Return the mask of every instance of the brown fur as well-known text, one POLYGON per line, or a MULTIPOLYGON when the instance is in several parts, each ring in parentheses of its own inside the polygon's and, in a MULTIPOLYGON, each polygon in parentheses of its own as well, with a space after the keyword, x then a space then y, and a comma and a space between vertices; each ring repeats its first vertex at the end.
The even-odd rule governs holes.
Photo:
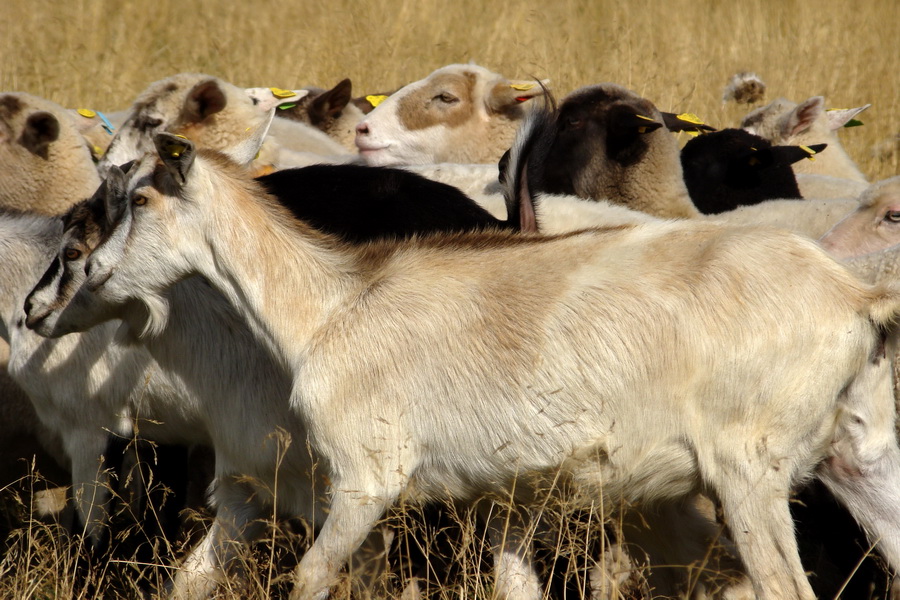
POLYGON ((403 98, 398 105, 399 118, 405 128, 412 131, 442 124, 452 127, 458 127, 470 119, 474 112, 460 109, 472 105, 476 76, 468 72, 461 75, 453 74, 441 74, 434 77, 424 86, 403 98), (436 97, 443 93, 449 93, 457 98, 458 102, 451 106, 442 106, 442 101, 436 97), (427 107, 440 112, 424 112, 421 107, 427 107))

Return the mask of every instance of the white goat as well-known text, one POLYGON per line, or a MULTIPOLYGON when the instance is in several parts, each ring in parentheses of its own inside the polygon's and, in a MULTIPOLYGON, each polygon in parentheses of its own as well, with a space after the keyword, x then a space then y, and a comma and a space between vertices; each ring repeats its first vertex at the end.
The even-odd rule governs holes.
MULTIPOLYGON (((172 410, 164 426, 156 425, 156 416, 151 409, 161 403, 177 408, 183 393, 171 382, 161 381, 153 375, 156 369, 144 350, 124 348, 113 343, 116 325, 111 324, 84 334, 48 341, 25 327, 24 300, 33 285, 47 268, 60 242, 61 224, 60 219, 33 215, 1 214, 0 219, 0 282, 0 315, 3 337, 10 345, 9 373, 28 395, 43 425, 61 439, 64 455, 57 458, 71 469, 75 504, 86 534, 95 545, 101 541, 109 496, 108 477, 100 458, 106 453, 109 433, 130 438, 137 419, 142 433, 163 442, 184 440, 184 435, 170 434, 179 427, 172 410)), ((181 431, 193 432, 194 424, 181 425, 181 431)))
POLYGON ((731 228, 691 221, 615 228, 547 238, 489 234, 427 238, 402 245, 370 245, 359 252, 289 220, 244 174, 219 154, 195 150, 191 143, 163 134, 156 137, 159 156, 146 157, 129 177, 127 207, 114 233, 87 260, 87 285, 114 301, 155 296, 189 274, 202 273, 236 305, 256 333, 294 372, 292 406, 309 427, 309 440, 324 462, 332 481, 331 510, 316 541, 297 567, 293 598, 323 598, 338 571, 384 511, 407 487, 421 495, 467 497, 493 491, 528 503, 563 479, 585 503, 621 497, 640 503, 680 498, 705 485, 719 499, 759 598, 814 597, 798 557, 787 502, 791 486, 817 472, 868 529, 891 564, 900 565, 900 528, 892 516, 900 506, 900 450, 894 437, 889 362, 883 359, 884 331, 900 310, 899 299, 861 283, 808 240, 777 230, 731 228))
POLYGON ((529 100, 543 94, 543 88, 536 82, 510 80, 475 64, 454 64, 438 69, 424 79, 407 85, 391 95, 363 119, 356 128, 356 145, 367 164, 375 166, 414 164, 455 163, 496 163, 511 143, 529 100))

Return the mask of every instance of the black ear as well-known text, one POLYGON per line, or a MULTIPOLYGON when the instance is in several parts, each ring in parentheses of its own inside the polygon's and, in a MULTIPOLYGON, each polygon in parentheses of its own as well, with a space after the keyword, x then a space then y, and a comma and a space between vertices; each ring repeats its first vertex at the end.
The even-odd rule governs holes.
POLYGON ((154 143, 160 158, 170 174, 179 186, 184 186, 196 155, 196 149, 192 142, 183 137, 167 133, 158 133, 154 138, 154 143))
POLYGON ((119 220, 124 210, 126 195, 126 176, 122 169, 118 166, 112 165, 108 171, 107 176, 103 188, 103 198, 106 215, 106 224, 111 230, 119 220))
POLYGON ((610 132, 617 137, 633 137, 654 131, 663 126, 663 124, 643 114, 633 107, 629 106, 618 106, 612 108, 610 112, 610 132))
POLYGON ((792 164, 806 158, 811 158, 825 149, 828 144, 816 144, 808 146, 775 146, 770 149, 777 162, 785 164, 792 164))
POLYGON ((350 79, 346 78, 340 82, 333 88, 316 96, 311 102, 309 110, 310 119, 313 124, 338 116, 344 110, 351 100, 351 96, 352 84, 350 79))
POLYGON ((59 123, 56 117, 47 111, 38 111, 28 116, 19 143, 32 153, 45 159, 49 157, 48 150, 50 144, 58 139, 60 131, 59 123))
POLYGON ((212 115, 223 110, 227 104, 227 99, 223 91, 216 80, 209 80, 195 85, 188 95, 185 101, 185 117, 188 122, 200 122, 212 115))
POLYGON ((692 115, 677 115, 673 113, 661 112, 663 118, 663 122, 667 129, 673 132, 690 131, 716 131, 716 129, 706 124, 694 119, 692 115))

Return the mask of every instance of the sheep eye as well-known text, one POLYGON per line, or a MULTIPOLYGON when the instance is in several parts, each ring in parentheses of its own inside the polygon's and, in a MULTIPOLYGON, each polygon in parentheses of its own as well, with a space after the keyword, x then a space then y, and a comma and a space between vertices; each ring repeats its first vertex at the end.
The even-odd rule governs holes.
POLYGON ((78 259, 82 256, 82 252, 75 248, 67 248, 64 252, 64 256, 67 261, 73 261, 78 259))
POLYGON ((900 223, 900 211, 888 211, 885 216, 885 221, 893 223, 900 223))
POLYGON ((132 201, 134 205, 138 206, 142 206, 146 204, 148 200, 146 196, 140 195, 136 195, 133 199, 132 201))

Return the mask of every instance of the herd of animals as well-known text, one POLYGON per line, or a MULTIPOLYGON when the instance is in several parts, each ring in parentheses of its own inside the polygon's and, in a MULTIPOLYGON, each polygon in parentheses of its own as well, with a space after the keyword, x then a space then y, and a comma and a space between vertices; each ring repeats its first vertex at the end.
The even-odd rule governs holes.
MULTIPOLYGON (((678 569, 650 568, 647 587, 654 597, 801 599, 824 597, 825 576, 800 562, 805 533, 791 517, 791 497, 818 482, 804 503, 840 503, 863 532, 835 543, 874 551, 880 559, 870 582, 900 567, 900 452, 895 431, 894 370, 900 312, 896 243, 900 242, 900 177, 870 183, 841 146, 837 133, 866 109, 827 110, 823 98, 773 102, 750 111, 738 128, 716 130, 688 113, 663 113, 650 101, 616 84, 589 85, 556 100, 542 81, 512 80, 474 64, 447 66, 396 91, 353 98, 348 79, 331 89, 240 88, 207 74, 180 74, 154 83, 120 114, 68 109, 26 93, 0 93, 0 331, 7 343, 0 410, 6 482, 27 462, 70 489, 71 528, 97 550, 109 544, 113 455, 130 439, 211 450, 215 465, 207 500, 216 517, 205 536, 186 556, 172 557, 172 578, 160 593, 179 599, 210 597, 273 513, 307 519, 317 533, 293 573, 293 600, 325 598, 354 554, 388 542, 375 525, 400 498, 476 504, 493 551, 493 596, 531 600, 550 593, 533 560, 543 526, 537 508, 554 495, 579 508, 621 507, 623 546, 652 565, 702 565, 714 540, 733 551, 741 577, 723 584, 678 569), (692 137, 681 149, 677 131, 692 137)), ((591 598, 606 598, 604 586, 595 581, 591 598)))

